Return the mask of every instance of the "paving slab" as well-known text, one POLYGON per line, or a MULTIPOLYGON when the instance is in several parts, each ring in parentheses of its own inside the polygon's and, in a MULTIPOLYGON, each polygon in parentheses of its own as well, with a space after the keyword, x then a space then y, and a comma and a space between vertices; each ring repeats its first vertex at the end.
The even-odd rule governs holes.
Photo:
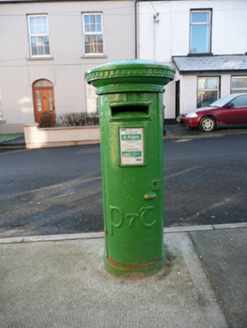
POLYGON ((247 327, 247 282, 246 278, 247 266, 247 231, 245 228, 231 229, 208 231, 189 232, 199 256, 204 264, 205 269, 220 303, 231 327, 238 328, 242 328, 247 327))
POLYGON ((159 273, 151 277, 135 280, 129 280, 117 279, 108 275, 103 268, 103 259, 104 239, 67 240, 69 241, 6 244, 0 244, 1 267, 0 272, 0 316, 1 328, 18 327, 18 328, 49 327, 69 328, 76 327, 115 327, 141 327, 204 328, 208 327, 219 328, 229 327, 205 273, 200 260, 195 252, 194 247, 187 233, 176 234, 170 233, 165 235, 165 244, 167 255, 167 263, 159 273))

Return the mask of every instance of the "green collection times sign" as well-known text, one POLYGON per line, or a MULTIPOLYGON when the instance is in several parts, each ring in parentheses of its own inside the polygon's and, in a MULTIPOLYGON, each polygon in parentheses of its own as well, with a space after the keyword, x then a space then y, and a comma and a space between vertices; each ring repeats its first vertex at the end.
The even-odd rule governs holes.
POLYGON ((122 140, 141 140, 141 134, 125 134, 123 135, 122 136, 122 140))

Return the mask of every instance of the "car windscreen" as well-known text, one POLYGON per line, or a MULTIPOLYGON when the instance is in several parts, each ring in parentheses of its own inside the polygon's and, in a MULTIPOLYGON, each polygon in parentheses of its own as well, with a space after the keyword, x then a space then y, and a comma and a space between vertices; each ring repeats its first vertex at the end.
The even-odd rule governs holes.
POLYGON ((237 96, 235 95, 237 94, 233 94, 225 96, 220 99, 219 99, 214 102, 210 104, 210 108, 211 106, 214 107, 221 107, 230 101, 237 96))

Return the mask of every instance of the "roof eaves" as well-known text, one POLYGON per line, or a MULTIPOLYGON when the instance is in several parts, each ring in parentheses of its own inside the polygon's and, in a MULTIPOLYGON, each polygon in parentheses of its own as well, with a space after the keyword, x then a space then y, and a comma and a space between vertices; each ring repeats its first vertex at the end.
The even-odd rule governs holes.
POLYGON ((208 74, 208 75, 212 74, 216 75, 216 74, 220 75, 227 74, 232 74, 236 73, 247 74, 247 70, 246 69, 242 70, 241 69, 238 69, 234 70, 183 70, 179 71, 179 74, 182 75, 204 75, 208 74))
POLYGON ((179 73, 182 75, 189 74, 202 74, 206 73, 217 74, 230 74, 238 72, 243 73, 247 71, 247 55, 218 55, 209 57, 207 56, 201 57, 193 56, 172 56, 172 60, 179 73))

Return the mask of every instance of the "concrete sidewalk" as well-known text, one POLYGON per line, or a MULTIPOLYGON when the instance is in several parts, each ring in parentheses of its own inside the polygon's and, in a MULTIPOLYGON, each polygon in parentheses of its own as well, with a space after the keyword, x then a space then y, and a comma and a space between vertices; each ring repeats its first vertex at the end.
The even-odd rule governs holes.
POLYGON ((203 225, 201 230, 176 232, 166 229, 164 240, 167 257, 166 266, 154 276, 138 280, 117 279, 106 274, 103 265, 104 238, 102 233, 79 234, 71 240, 70 235, 60 236, 61 240, 52 241, 52 235, 50 241, 21 243, 14 239, 6 243, 6 239, 0 239, 1 268, 0 273, 0 316, 1 328, 57 327, 61 328, 84 327, 108 328, 123 327, 137 327, 202 328, 209 327, 213 328, 236 327, 242 328, 246 326, 247 311, 246 304, 247 299, 246 272, 247 264, 246 237, 247 229, 236 226, 231 229, 216 229, 204 230, 203 225))

